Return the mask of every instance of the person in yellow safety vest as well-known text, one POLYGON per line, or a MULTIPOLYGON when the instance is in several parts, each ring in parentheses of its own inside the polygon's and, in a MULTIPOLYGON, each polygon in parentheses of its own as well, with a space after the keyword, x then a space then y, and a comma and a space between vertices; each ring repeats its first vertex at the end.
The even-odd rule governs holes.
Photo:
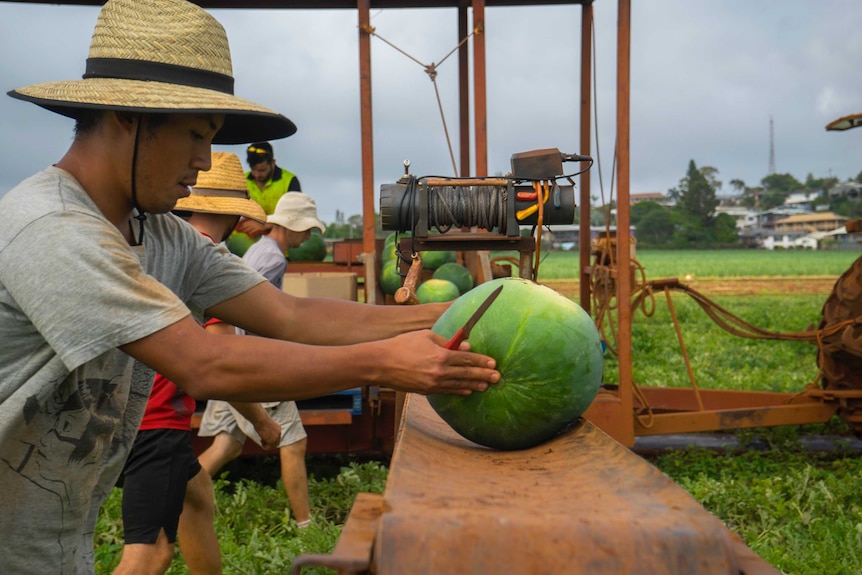
MULTIPOLYGON (((268 142, 258 142, 247 146, 247 162, 250 169, 246 174, 246 181, 250 198, 259 204, 268 216, 274 212, 277 203, 281 196, 289 192, 302 192, 299 180, 295 174, 277 165, 274 156, 272 145, 268 142)), ((228 245, 235 254, 242 256, 244 251, 263 234, 268 230, 268 226, 247 218, 242 218, 231 237, 228 245)))

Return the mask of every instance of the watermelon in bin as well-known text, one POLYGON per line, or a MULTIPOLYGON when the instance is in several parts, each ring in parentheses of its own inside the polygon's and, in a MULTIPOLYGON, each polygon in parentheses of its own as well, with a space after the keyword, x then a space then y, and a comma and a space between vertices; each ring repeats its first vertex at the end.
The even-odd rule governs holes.
POLYGON ((533 447, 556 436, 578 420, 594 399, 602 382, 603 356, 600 337, 591 318, 578 304, 549 288, 521 278, 502 278, 481 284, 455 300, 433 326, 433 332, 450 339, 489 294, 502 283, 504 289, 473 328, 468 339, 472 351, 493 357, 502 376, 500 381, 483 392, 475 392, 468 396, 445 394, 429 395, 429 403, 442 419, 463 437, 484 446, 501 450, 515 450, 533 447))

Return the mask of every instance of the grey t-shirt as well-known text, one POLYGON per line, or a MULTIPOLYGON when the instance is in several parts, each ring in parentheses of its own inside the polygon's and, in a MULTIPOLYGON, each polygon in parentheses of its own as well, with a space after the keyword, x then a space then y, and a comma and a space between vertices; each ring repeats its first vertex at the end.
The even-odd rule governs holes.
POLYGON ((152 385, 152 372, 116 348, 161 330, 188 315, 239 294, 266 280, 222 247, 216 246, 180 219, 168 214, 147 216, 143 246, 130 247, 119 231, 102 215, 75 179, 53 166, 22 182, 0 199, 0 490, 0 573, 92 573, 93 533, 99 506, 115 484, 138 427, 152 385))

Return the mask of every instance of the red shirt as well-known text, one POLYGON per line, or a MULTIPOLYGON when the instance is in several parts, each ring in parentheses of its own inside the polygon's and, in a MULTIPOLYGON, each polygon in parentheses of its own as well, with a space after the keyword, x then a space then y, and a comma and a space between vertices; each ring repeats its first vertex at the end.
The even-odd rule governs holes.
MULTIPOLYGON (((150 396, 139 429, 143 430, 162 429, 173 429, 191 431, 191 419, 196 407, 196 400, 184 392, 162 374, 156 374, 150 396)), ((214 318, 205 323, 204 327, 222 321, 214 318)))
POLYGON ((174 429, 191 431, 191 419, 196 407, 196 401, 177 387, 174 383, 161 374, 156 374, 151 392, 140 427, 141 430, 162 429, 174 429))

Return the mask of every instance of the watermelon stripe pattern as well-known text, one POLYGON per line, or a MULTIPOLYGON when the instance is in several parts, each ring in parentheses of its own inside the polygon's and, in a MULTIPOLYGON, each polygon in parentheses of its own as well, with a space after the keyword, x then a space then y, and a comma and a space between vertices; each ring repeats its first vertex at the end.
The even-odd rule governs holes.
POLYGON ((502 380, 484 392, 475 392, 468 396, 442 394, 428 396, 430 405, 456 432, 475 443, 498 450, 515 450, 533 447, 555 436, 578 420, 594 399, 602 382, 603 358, 600 337, 590 316, 576 303, 551 289, 520 278, 502 278, 481 284, 457 299, 433 326, 433 331, 448 339, 457 331, 487 296, 503 281, 504 290, 474 328, 468 340, 472 350, 496 358, 502 380))

